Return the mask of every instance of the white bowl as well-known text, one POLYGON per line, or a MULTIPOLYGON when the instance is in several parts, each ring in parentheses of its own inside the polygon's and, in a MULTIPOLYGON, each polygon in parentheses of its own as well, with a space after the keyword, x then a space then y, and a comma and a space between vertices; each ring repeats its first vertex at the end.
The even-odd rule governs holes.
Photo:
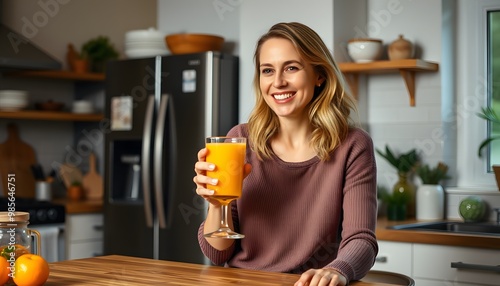
POLYGON ((72 112, 75 113, 93 113, 94 111, 93 105, 90 101, 82 100, 78 100, 73 102, 72 112))
POLYGON ((0 90, 0 98, 18 98, 27 99, 28 97, 28 92, 23 90, 0 90))
POLYGON ((348 49, 348 53, 351 58, 354 62, 362 63, 371 62, 376 60, 380 58, 382 54, 383 48, 382 40, 369 38, 364 39, 353 39, 349 40, 347 48, 348 49))
POLYGON ((129 31, 125 33, 125 42, 144 41, 152 41, 150 40, 156 41, 164 38, 165 35, 161 32, 151 27, 147 29, 129 31))
POLYGON ((9 111, 14 111, 22 109, 28 106, 29 101, 28 100, 28 93, 27 91, 17 90, 0 90, 0 110, 9 111))

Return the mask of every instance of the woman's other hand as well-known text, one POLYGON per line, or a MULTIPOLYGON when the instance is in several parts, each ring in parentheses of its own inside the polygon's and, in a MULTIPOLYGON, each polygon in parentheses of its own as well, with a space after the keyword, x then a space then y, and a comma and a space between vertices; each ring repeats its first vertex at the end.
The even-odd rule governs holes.
POLYGON ((293 286, 345 286, 347 283, 347 279, 340 273, 333 269, 310 269, 302 274, 298 281, 293 286))

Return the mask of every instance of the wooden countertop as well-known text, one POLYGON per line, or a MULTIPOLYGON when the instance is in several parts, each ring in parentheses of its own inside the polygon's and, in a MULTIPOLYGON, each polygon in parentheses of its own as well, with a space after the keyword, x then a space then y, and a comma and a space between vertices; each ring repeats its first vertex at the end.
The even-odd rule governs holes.
POLYGON ((67 199, 56 199, 52 202, 64 205, 66 208, 66 214, 72 215, 70 214, 91 213, 98 213, 103 211, 103 199, 97 200, 86 200, 74 201, 67 199))
MULTIPOLYGON (((300 276, 296 274, 277 273, 251 270, 175 262, 115 255, 96 257, 50 263, 50 274, 46 286, 71 285, 117 285, 124 286, 147 285, 190 285, 205 286, 259 285, 276 286, 281 285, 292 286, 300 276)), ((352 286, 388 286, 392 284, 357 281, 350 284, 352 286)))
POLYGON ((500 236, 488 236, 457 233, 448 233, 432 231, 414 230, 398 230, 388 229, 389 226, 419 222, 415 220, 399 221, 389 221, 384 217, 378 219, 377 223, 376 234, 378 240, 415 243, 433 244, 455 246, 473 247, 495 249, 500 249, 500 236))

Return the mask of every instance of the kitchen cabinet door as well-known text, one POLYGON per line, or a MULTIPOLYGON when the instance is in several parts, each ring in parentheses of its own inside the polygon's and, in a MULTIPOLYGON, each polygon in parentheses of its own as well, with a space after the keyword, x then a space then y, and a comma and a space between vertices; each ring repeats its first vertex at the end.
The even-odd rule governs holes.
POLYGON ((102 255, 103 251, 103 213, 86 213, 84 214, 76 214, 68 215, 66 219, 66 231, 67 259, 73 259, 93 257, 95 256, 102 255))
POLYGON ((412 243, 396 242, 382 241, 378 241, 379 247, 379 252, 377 256, 375 264, 372 268, 374 270, 387 271, 394 272, 406 275, 412 277, 412 243))
MULTIPOLYGON (((495 269, 500 263, 500 250, 474 248, 424 244, 413 244, 414 262, 413 275, 415 279, 428 279, 442 281, 446 283, 442 285, 499 285, 500 278, 500 274, 492 270, 478 270, 462 268, 463 269, 452 268, 451 263, 461 262, 468 265, 473 265, 473 267, 482 267, 495 269)), ((439 285, 430 283, 429 285, 439 285)), ((426 285, 424 281, 422 285, 426 285)))

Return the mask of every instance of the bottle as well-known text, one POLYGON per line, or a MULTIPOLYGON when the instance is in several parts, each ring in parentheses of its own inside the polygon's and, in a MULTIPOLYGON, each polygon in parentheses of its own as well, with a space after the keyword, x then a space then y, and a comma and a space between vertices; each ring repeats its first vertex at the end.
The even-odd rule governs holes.
POLYGON ((413 44, 409 41, 405 39, 404 39, 403 35, 399 35, 399 38, 394 41, 389 45, 388 50, 388 56, 390 60, 392 60, 409 59, 413 57, 413 51, 414 53, 413 44))
POLYGON ((408 180, 408 174, 401 172, 398 173, 399 179, 396 183, 393 188, 393 195, 397 195, 407 197, 408 201, 406 205, 406 212, 407 218, 414 218, 415 216, 415 188, 408 180))
MULTIPOLYGON (((40 255, 41 245, 41 237, 39 232, 28 228, 30 214, 28 212, 12 211, 2 211, 0 214, 0 256, 4 257, 10 265, 14 265, 17 258, 21 255, 31 253, 40 255), (32 241, 36 242, 33 247, 32 241)), ((6 285, 13 285, 12 278, 11 277, 6 285)))

